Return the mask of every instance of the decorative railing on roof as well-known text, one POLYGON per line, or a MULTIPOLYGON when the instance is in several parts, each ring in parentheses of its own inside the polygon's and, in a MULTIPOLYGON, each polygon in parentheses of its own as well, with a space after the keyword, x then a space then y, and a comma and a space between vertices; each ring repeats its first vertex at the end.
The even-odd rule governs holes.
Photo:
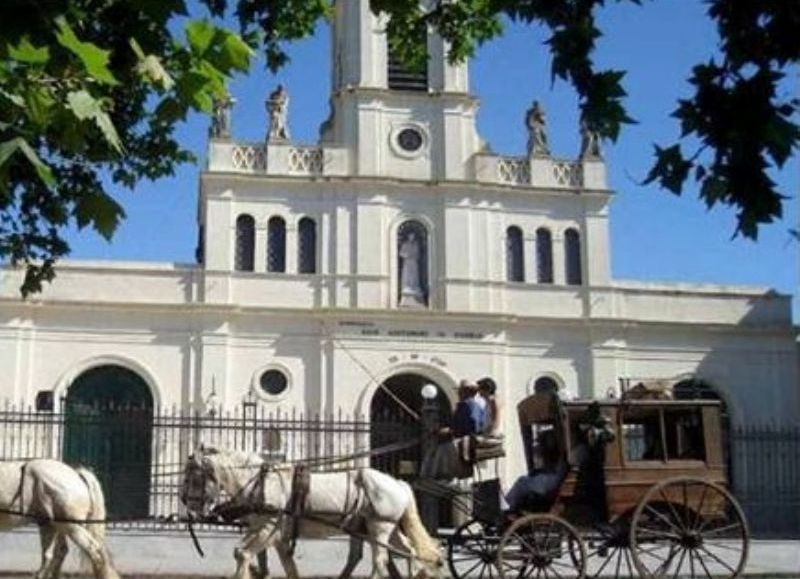
POLYGON ((553 177, 556 184, 563 187, 575 188, 583 186, 582 167, 580 163, 575 162, 554 160, 552 165, 553 177))
POLYGON ((247 172, 262 172, 266 171, 266 151, 264 145, 254 144, 234 144, 231 153, 231 164, 234 169, 247 172))
POLYGON ((324 165, 324 149, 317 147, 294 147, 289 150, 288 159, 288 164, 289 172, 296 174, 300 174, 315 175, 323 173, 324 165))
POLYGON ((575 161, 555 159, 549 156, 519 157, 507 157, 489 154, 477 154, 475 158, 475 179, 481 183, 505 185, 515 187, 529 187, 563 189, 606 189, 605 164, 600 160, 592 159, 575 161))
POLYGON ((497 177, 500 183, 515 185, 530 185, 531 181, 530 163, 528 159, 523 157, 499 157, 497 164, 497 177))
POLYGON ((348 153, 346 149, 337 147, 299 146, 288 143, 239 143, 226 139, 209 141, 208 170, 212 172, 225 172, 259 174, 301 176, 345 176, 348 170, 348 153))

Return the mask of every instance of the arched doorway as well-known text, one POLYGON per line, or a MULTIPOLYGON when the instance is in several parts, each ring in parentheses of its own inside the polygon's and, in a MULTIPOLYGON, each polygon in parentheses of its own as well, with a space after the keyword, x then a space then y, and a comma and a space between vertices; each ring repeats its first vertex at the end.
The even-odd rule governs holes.
POLYGON ((733 465, 731 447, 731 440, 730 417, 728 405, 725 399, 713 385, 706 381, 698 378, 687 378, 673 385, 673 398, 679 400, 713 400, 721 402, 720 415, 720 424, 723 446, 724 462, 728 470, 728 480, 733 482, 733 465))
MULTIPOLYGON (((449 424, 451 409, 448 397, 441 387, 426 377, 415 373, 401 373, 393 376, 383 382, 383 386, 374 393, 370 406, 370 440, 371 448, 381 447, 401 441, 419 438, 422 431, 422 424, 404 409, 403 404, 417 414, 421 414, 423 399, 421 395, 422 386, 433 383, 439 391, 437 398, 440 424, 449 424)), ((419 469, 420 451, 419 447, 414 447, 385 455, 375 456, 371 459, 371 466, 400 478, 413 479, 419 469)))
MULTIPOLYGON (((417 439, 422 433, 422 424, 402 408, 402 404, 421 416, 423 400, 421 393, 422 387, 427 384, 433 384, 439 390, 437 399, 440 424, 449 424, 452 411, 449 399, 442 388, 425 376, 413 373, 401 373, 388 378, 374 394, 370 404, 370 444, 373 449, 404 441, 417 439)), ((420 445, 386 454, 382 454, 371 457, 371 466, 398 478, 410 481, 417 477, 422 458, 420 445)), ((444 524, 450 520, 449 505, 443 500, 439 510, 439 521, 444 524)))
POLYGON ((65 398, 65 427, 63 447, 63 457, 66 462, 91 468, 102 484, 110 517, 136 517, 147 516, 149 511, 150 476, 153 416, 153 396, 144 380, 135 372, 118 365, 103 365, 85 371, 70 385, 65 398))

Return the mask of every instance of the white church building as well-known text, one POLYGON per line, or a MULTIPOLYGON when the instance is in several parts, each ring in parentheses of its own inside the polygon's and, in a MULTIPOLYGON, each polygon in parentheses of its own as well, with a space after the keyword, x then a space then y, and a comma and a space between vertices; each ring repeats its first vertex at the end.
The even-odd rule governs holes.
POLYGON ((443 41, 433 32, 427 38, 429 61, 426 71, 407 71, 389 57, 381 19, 370 13, 367 0, 336 1, 333 24, 331 113, 315 146, 298 146, 286 131, 288 91, 276 90, 270 99, 271 132, 262 143, 239 143, 230 135, 229 103, 219 103, 208 143, 208 164, 200 177, 198 203, 199 246, 197 264, 65 261, 58 264, 56 280, 37 296, 19 299, 22 271, 0 270, 0 398, 45 408, 72 395, 97 396, 105 389, 121 400, 203 412, 212 403, 232 408, 253 395, 262 407, 369 416, 376 411, 380 383, 413 406, 424 383, 438 385, 442 403, 453 404, 459 380, 490 378, 497 384, 510 456, 522 457, 514 424, 516 403, 536 387, 557 387, 563 398, 618 396, 623 385, 649 379, 708 387, 724 400, 733 423, 796 424, 800 415, 796 329, 792 324, 790 297, 765 288, 613 280, 610 267, 609 222, 613 197, 598 141, 585 131, 580 157, 567 160, 550 155, 543 115, 533 106, 521 130, 529 131, 529 151, 516 158, 495 155, 476 131, 477 100, 470 94, 467 64, 448 64, 443 41))

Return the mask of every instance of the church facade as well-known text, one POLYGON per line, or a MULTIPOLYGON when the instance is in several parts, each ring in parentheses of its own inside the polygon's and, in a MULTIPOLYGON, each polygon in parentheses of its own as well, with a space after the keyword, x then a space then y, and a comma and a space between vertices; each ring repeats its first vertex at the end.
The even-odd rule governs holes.
MULTIPOLYGON (((290 92, 280 86, 269 98, 270 130, 265 143, 239 143, 231 135, 229 102, 218 103, 208 145, 208 166, 200 176, 198 264, 64 261, 59 266, 57 279, 41 294, 22 302, 17 295, 22 273, 8 269, 0 272, 0 397, 40 406, 105 387, 139 394, 148 404, 203 412, 215 405, 231 408, 249 397, 265 407, 366 416, 375 414, 381 385, 409 404, 417 404, 420 387, 429 382, 440 388, 440 404, 453 404, 460 379, 491 378, 497 385, 510 456, 522 457, 514 422, 516 402, 537 388, 556 388, 566 398, 618 396, 626 384, 650 379, 709 387, 726 403, 732 422, 796 423, 800 414, 796 330, 792 325, 790 297, 762 288, 618 281, 611 278, 608 227, 611 198, 599 141, 584 127, 579 158, 566 160, 550 155, 544 111, 533 105, 527 116, 528 153, 517 158, 494 155, 476 132, 477 101, 469 92, 467 65, 449 65, 441 38, 428 35, 429 64, 426 71, 407 71, 390 57, 380 18, 370 13, 367 0, 337 2, 332 34, 332 107, 316 146, 296 145, 287 130, 290 92)), ((521 461, 508 461, 509 477, 522 468, 521 461)))

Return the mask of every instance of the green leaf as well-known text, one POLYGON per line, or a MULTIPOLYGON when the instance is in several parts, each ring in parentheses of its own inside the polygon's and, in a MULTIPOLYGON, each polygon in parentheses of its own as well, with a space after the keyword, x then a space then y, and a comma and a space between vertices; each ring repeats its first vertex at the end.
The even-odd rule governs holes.
POLYGON ((238 35, 225 31, 225 38, 222 44, 222 53, 229 68, 233 68, 242 71, 247 71, 250 64, 250 59, 253 53, 251 49, 238 35))
POLYGON ((215 27, 206 20, 196 20, 186 24, 186 36, 193 53, 201 57, 209 48, 217 30, 215 27))
POLYGON ((59 17, 56 21, 59 31, 56 35, 58 42, 78 57, 89 75, 98 82, 109 85, 115 85, 119 84, 107 66, 110 58, 110 51, 102 49, 92 43, 80 41, 72 29, 63 17, 59 17))
POLYGON ((0 94, 7 99, 12 103, 20 108, 24 108, 26 105, 25 101, 23 97, 19 95, 7 92, 7 91, 0 88, 0 94))
POLYGON ((35 84, 30 84, 27 89, 24 95, 26 106, 26 114, 31 121, 40 128, 44 129, 52 116, 53 108, 56 103, 50 91, 47 87, 35 84))
POLYGON ((139 61, 136 68, 138 73, 155 85, 159 86, 164 90, 169 90, 175 85, 174 81, 162 64, 161 59, 153 54, 145 55, 145 54, 135 39, 131 39, 130 44, 139 61))
POLYGON ((100 193, 82 196, 76 202, 74 213, 78 227, 82 228, 91 223, 96 231, 107 240, 111 239, 125 213, 121 206, 112 198, 104 193, 100 193))
POLYGON ((6 163, 14 152, 21 151, 24 155, 33 166, 42 182, 49 187, 55 186, 56 180, 51 170, 39 157, 34 149, 21 137, 16 137, 0 144, 0 166, 6 163))
POLYGON ((50 58, 49 47, 36 47, 32 45, 27 37, 24 37, 17 46, 9 45, 8 48, 9 56, 18 61, 33 64, 46 64, 50 58))
POLYGON ((109 116, 103 109, 100 102, 85 90, 69 92, 67 96, 68 106, 73 112, 77 118, 81 120, 92 119, 101 131, 110 145, 118 152, 122 152, 122 146, 117 133, 109 116))

